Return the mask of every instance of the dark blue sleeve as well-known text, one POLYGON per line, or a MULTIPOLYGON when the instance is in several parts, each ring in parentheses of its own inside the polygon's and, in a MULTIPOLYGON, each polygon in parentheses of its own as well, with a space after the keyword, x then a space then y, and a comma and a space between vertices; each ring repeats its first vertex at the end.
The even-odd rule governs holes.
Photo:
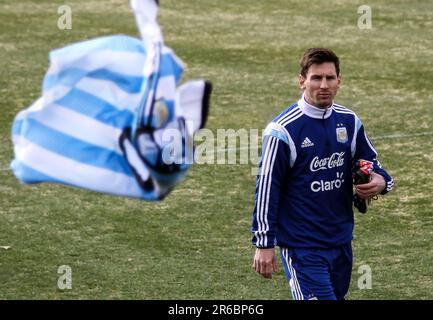
POLYGON ((374 165, 373 171, 383 176, 385 180, 386 184, 385 189, 380 194, 385 194, 391 191, 394 184, 393 179, 388 173, 382 166, 378 159, 378 154, 371 141, 368 137, 366 133, 363 125, 361 124, 357 134, 356 141, 356 150, 354 160, 362 159, 372 161, 374 165))
POLYGON ((290 166, 289 165, 290 149, 287 143, 279 138, 272 135, 268 135, 263 138, 261 161, 260 161, 257 179, 255 195, 255 202, 253 214, 252 229, 253 236, 252 243, 259 248, 271 248, 276 245, 276 241, 278 210, 281 189, 290 166))

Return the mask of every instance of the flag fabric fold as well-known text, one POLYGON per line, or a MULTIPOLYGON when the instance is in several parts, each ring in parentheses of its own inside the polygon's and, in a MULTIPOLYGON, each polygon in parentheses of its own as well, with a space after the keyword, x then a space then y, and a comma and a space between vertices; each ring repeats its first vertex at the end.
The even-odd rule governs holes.
POLYGON ((159 200, 165 197, 185 175, 193 162, 191 158, 193 151, 192 137, 195 132, 204 126, 206 118, 211 87, 210 83, 203 80, 190 81, 178 87, 184 68, 183 64, 170 48, 164 46, 161 32, 156 21, 158 7, 154 0, 132 0, 131 3, 142 39, 121 35, 107 36, 72 44, 49 53, 50 65, 44 78, 42 94, 30 107, 18 113, 12 125, 12 139, 14 147, 14 158, 11 163, 11 169, 17 178, 25 183, 53 182, 110 194, 140 198, 146 200, 159 200))

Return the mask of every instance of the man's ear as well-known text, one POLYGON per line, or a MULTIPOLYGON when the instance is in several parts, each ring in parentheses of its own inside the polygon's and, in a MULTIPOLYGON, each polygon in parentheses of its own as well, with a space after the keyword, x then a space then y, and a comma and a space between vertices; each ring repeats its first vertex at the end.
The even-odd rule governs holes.
POLYGON ((305 81, 306 79, 300 74, 299 73, 298 79, 300 88, 303 90, 305 90, 305 81))

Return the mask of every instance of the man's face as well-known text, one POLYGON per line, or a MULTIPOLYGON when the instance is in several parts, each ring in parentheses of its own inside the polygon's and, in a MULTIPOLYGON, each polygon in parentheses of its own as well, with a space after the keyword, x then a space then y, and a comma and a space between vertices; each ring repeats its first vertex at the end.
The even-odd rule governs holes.
POLYGON ((311 65, 305 79, 301 74, 299 77, 299 83, 302 90, 304 90, 306 101, 312 105, 321 108, 325 108, 331 104, 338 91, 341 81, 340 76, 337 75, 334 63, 330 62, 323 62, 325 63, 311 65))

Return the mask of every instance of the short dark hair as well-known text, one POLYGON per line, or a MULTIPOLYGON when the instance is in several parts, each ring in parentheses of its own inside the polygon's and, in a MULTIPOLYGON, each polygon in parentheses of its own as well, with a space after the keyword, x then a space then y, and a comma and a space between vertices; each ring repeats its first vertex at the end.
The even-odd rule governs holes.
POLYGON ((309 69, 311 65, 316 64, 321 64, 325 62, 330 62, 334 63, 337 75, 338 77, 340 72, 339 63, 339 59, 337 55, 331 50, 326 48, 308 48, 304 53, 300 61, 300 68, 301 66, 300 74, 304 77, 306 77, 309 69))

